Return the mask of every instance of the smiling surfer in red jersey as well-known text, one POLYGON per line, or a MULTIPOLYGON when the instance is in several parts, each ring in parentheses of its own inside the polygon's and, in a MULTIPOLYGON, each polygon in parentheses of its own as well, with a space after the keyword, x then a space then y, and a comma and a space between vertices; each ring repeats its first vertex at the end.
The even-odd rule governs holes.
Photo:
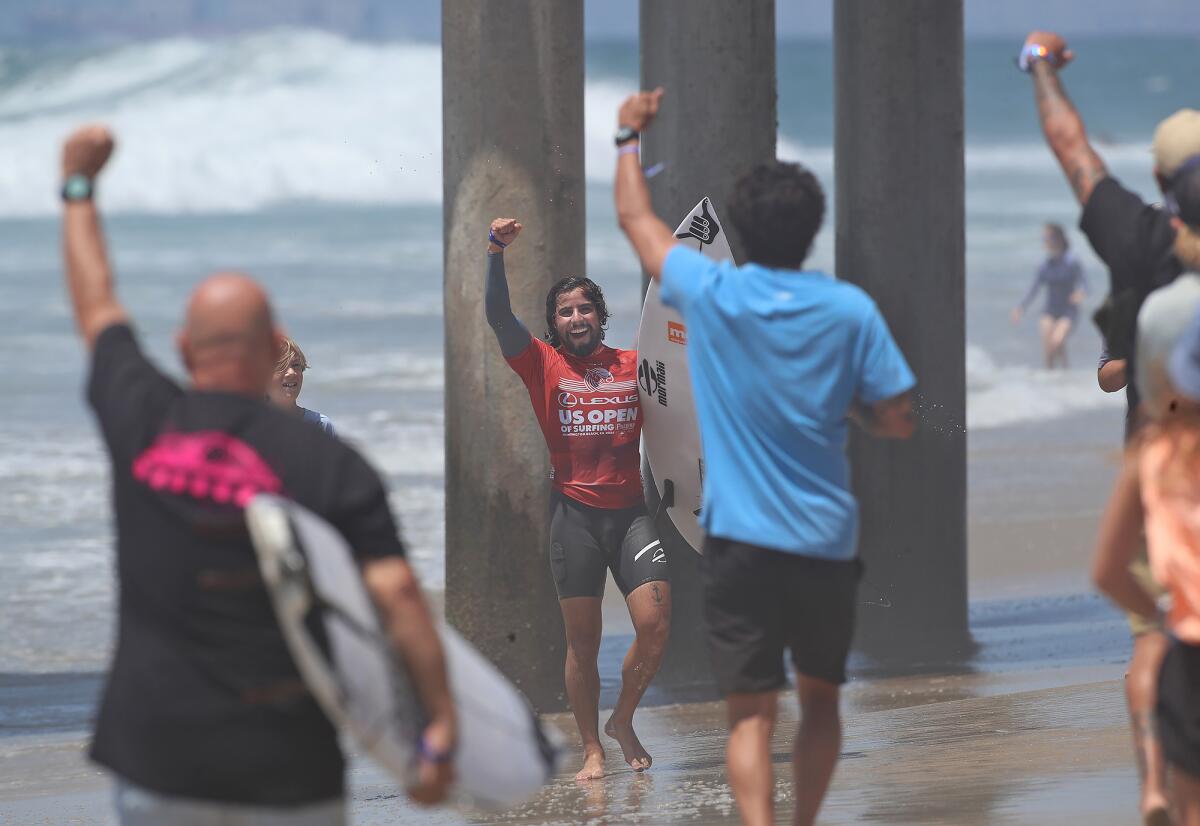
POLYGON ((601 289, 587 277, 564 277, 551 288, 546 299, 546 340, 534 338, 511 310, 503 253, 523 228, 515 218, 498 218, 489 227, 485 312, 507 362, 525 384, 550 454, 554 492, 549 555, 567 636, 565 687, 581 736, 585 758, 576 780, 603 778, 605 755, 598 732, 600 682, 597 665, 602 625, 601 603, 608 570, 625 598, 636 634, 623 664, 621 692, 604 731, 620 744, 626 761, 636 772, 649 768, 653 760, 633 732, 633 712, 661 663, 669 631, 671 598, 666 554, 645 504, 640 469, 641 411, 637 392, 637 351, 610 348, 603 342, 608 313, 601 289))

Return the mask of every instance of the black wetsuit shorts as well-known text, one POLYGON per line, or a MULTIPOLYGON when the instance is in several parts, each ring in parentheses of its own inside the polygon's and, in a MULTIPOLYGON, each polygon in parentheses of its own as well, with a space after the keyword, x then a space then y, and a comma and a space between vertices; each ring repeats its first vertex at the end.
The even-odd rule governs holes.
POLYGON ((860 560, 834 561, 779 551, 710 536, 706 539, 701 564, 704 593, 704 612, 716 683, 722 695, 776 691, 787 684, 783 653, 789 651, 797 673, 839 686, 846 681, 845 667, 853 635, 858 583, 863 570, 860 560))
POLYGON ((599 509, 579 503, 555 490, 552 494, 550 563, 559 598, 582 597, 602 597, 604 590, 607 571, 611 570, 616 584, 624 597, 646 582, 669 581, 669 566, 655 526, 644 504, 622 509, 599 509))

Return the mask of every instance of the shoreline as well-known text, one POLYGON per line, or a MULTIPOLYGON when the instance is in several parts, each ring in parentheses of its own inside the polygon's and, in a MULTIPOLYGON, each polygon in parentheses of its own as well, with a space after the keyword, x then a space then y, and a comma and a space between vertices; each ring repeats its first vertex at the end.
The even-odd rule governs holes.
MULTIPOLYGON (((1133 811, 1137 774, 1129 752, 1121 680, 1130 645, 1123 618, 1097 596, 1070 594, 1052 597, 982 600, 971 607, 971 625, 978 649, 968 658, 908 676, 877 677, 860 653, 852 656, 844 703, 846 730, 843 759, 823 822, 849 823, 865 817, 877 770, 892 773, 898 757, 924 780, 905 779, 894 800, 875 799, 871 806, 898 805, 917 813, 924 803, 906 784, 937 785, 929 774, 969 772, 971 748, 992 749, 1015 778, 993 793, 1019 808, 1023 805, 1010 789, 1029 781, 1029 761, 1044 766, 1044 749, 1059 748, 1063 724, 1090 749, 1068 766, 1044 769, 1058 782, 1090 788, 1096 770, 1117 785, 1105 793, 1119 812, 1133 811)), ((637 717, 638 733, 657 759, 649 777, 635 776, 621 763, 618 748, 608 749, 609 777, 595 788, 581 788, 571 780, 578 736, 569 713, 545 715, 565 735, 569 751, 559 774, 537 799, 497 818, 415 810, 408 806, 389 776, 361 756, 352 756, 347 778, 352 822, 456 824, 468 823, 567 823, 569 811, 596 811, 600 823, 647 823, 670 822, 721 823, 732 814, 723 768, 724 711, 720 702, 678 702, 652 686, 637 717), (679 784, 694 788, 705 802, 694 803, 678 794, 679 784), (634 805, 628 783, 640 788, 641 802, 634 805), (608 797, 622 789, 619 806, 608 797)), ((109 778, 85 759, 86 731, 0 736, 0 764, 6 767, 0 786, 0 823, 49 822, 109 824, 109 778)), ((605 638, 601 652, 602 708, 611 708, 616 695, 618 667, 629 638, 615 633, 605 638)), ((796 723, 795 701, 785 689, 775 748, 781 795, 786 789, 788 741, 796 723)), ((992 820, 923 820, 916 815, 887 822, 997 822, 992 820)), ((1123 823, 1129 818, 1086 820, 1076 822, 1123 823)), ((972 797, 969 789, 954 792, 965 802, 972 797)))
MULTIPOLYGON (((1117 825, 1131 822, 1136 809, 1137 783, 1124 715, 1119 665, 1016 672, 861 681, 846 688, 843 754, 821 817, 823 823, 1021 824, 1034 822, 1117 825)), ((607 777, 586 785, 573 782, 578 741, 569 714, 548 715, 548 721, 566 734, 569 752, 560 771, 536 798, 505 813, 492 814, 417 809, 408 803, 389 777, 364 758, 352 756, 348 773, 348 806, 351 823, 391 824, 420 823, 441 826, 469 824, 666 823, 717 824, 735 822, 735 812, 723 769, 724 719, 722 703, 708 702, 651 707, 638 712, 639 736, 657 760, 649 772, 637 775, 623 765, 616 745, 608 742, 607 777)), ((109 778, 82 760, 82 742, 65 736, 52 743, 31 744, 17 757, 41 774, 41 789, 15 793, 8 783, 0 794, 0 822, 112 824, 109 778)), ((772 748, 779 818, 790 814, 790 742, 798 722, 795 699, 784 697, 772 748)))
MULTIPOLYGON (((1087 574, 1096 525, 1118 465, 1120 411, 1096 411, 1067 419, 984 430, 969 436, 968 558, 971 631, 978 647, 968 658, 913 668, 914 676, 884 677, 860 653, 852 655, 845 703, 847 727, 843 758, 822 821, 845 824, 866 818, 925 823, 1028 822, 1042 815, 1057 823, 1125 823, 1136 807, 1136 773, 1128 740, 1120 681, 1131 646, 1122 616, 1090 591, 1087 574), (1003 769, 1003 781, 969 776, 975 748, 1003 769), (1059 754, 1065 765, 1048 765, 1047 753, 1059 754), (1065 753, 1064 736, 1081 751, 1065 753)), ((597 790, 575 787, 570 754, 561 774, 538 798, 499 820, 411 810, 387 776, 363 759, 352 759, 349 777, 352 822, 422 824, 578 822, 583 813, 597 823, 724 822, 733 815, 721 757, 725 721, 719 702, 686 702, 652 686, 638 715, 639 734, 658 759, 648 776, 633 776, 610 748, 608 777, 597 790), (686 801, 677 793, 680 787, 694 790, 686 801)), ((0 675, 0 705, 6 716, 0 731, 0 822, 111 823, 108 778, 82 755, 102 672, 0 675)), ((611 582, 605 595, 601 706, 612 707, 618 685, 621 657, 633 631, 624 605, 611 582)), ((791 700, 776 737, 778 779, 786 779, 786 741, 796 721, 791 700)), ((571 740, 577 737, 569 714, 548 716, 571 740)), ((430 591, 431 607, 441 615, 445 594, 430 591)), ((780 784, 781 817, 788 804, 786 784, 780 784)))

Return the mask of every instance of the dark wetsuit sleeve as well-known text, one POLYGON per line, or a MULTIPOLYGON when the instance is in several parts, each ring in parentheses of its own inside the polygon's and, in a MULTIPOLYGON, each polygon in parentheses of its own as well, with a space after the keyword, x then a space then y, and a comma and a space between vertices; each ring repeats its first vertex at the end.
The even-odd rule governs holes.
POLYGON ((485 311, 487 320, 496 335, 504 358, 512 358, 520 354, 530 345, 532 338, 528 330, 512 311, 503 253, 489 254, 485 288, 485 311))
POLYGON ((1038 270, 1030 287, 1025 295, 1019 304, 1022 311, 1026 310, 1035 298, 1043 284, 1045 269, 1044 263, 1038 270))

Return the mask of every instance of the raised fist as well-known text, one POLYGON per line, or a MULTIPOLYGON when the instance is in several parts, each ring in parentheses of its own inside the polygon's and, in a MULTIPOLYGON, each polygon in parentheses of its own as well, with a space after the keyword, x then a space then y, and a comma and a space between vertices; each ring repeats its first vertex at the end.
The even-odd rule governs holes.
POLYGON ((490 236, 499 242, 499 246, 506 247, 512 243, 522 230, 523 225, 514 218, 497 218, 490 224, 490 236))
POLYGON ((1025 40, 1025 46, 1041 46, 1045 48, 1051 58, 1052 65, 1061 68, 1071 61, 1074 57, 1074 53, 1068 49, 1065 39, 1057 33, 1045 31, 1032 31, 1025 40))
POLYGON ((72 133, 64 143, 62 161, 64 178, 78 174, 94 179, 102 169, 111 155, 114 148, 114 138, 108 128, 102 125, 94 124, 81 127, 72 133))
POLYGON ((656 116, 664 90, 660 87, 650 92, 640 92, 627 98, 621 106, 618 115, 618 125, 631 128, 636 131, 641 132, 650 126, 656 116))

